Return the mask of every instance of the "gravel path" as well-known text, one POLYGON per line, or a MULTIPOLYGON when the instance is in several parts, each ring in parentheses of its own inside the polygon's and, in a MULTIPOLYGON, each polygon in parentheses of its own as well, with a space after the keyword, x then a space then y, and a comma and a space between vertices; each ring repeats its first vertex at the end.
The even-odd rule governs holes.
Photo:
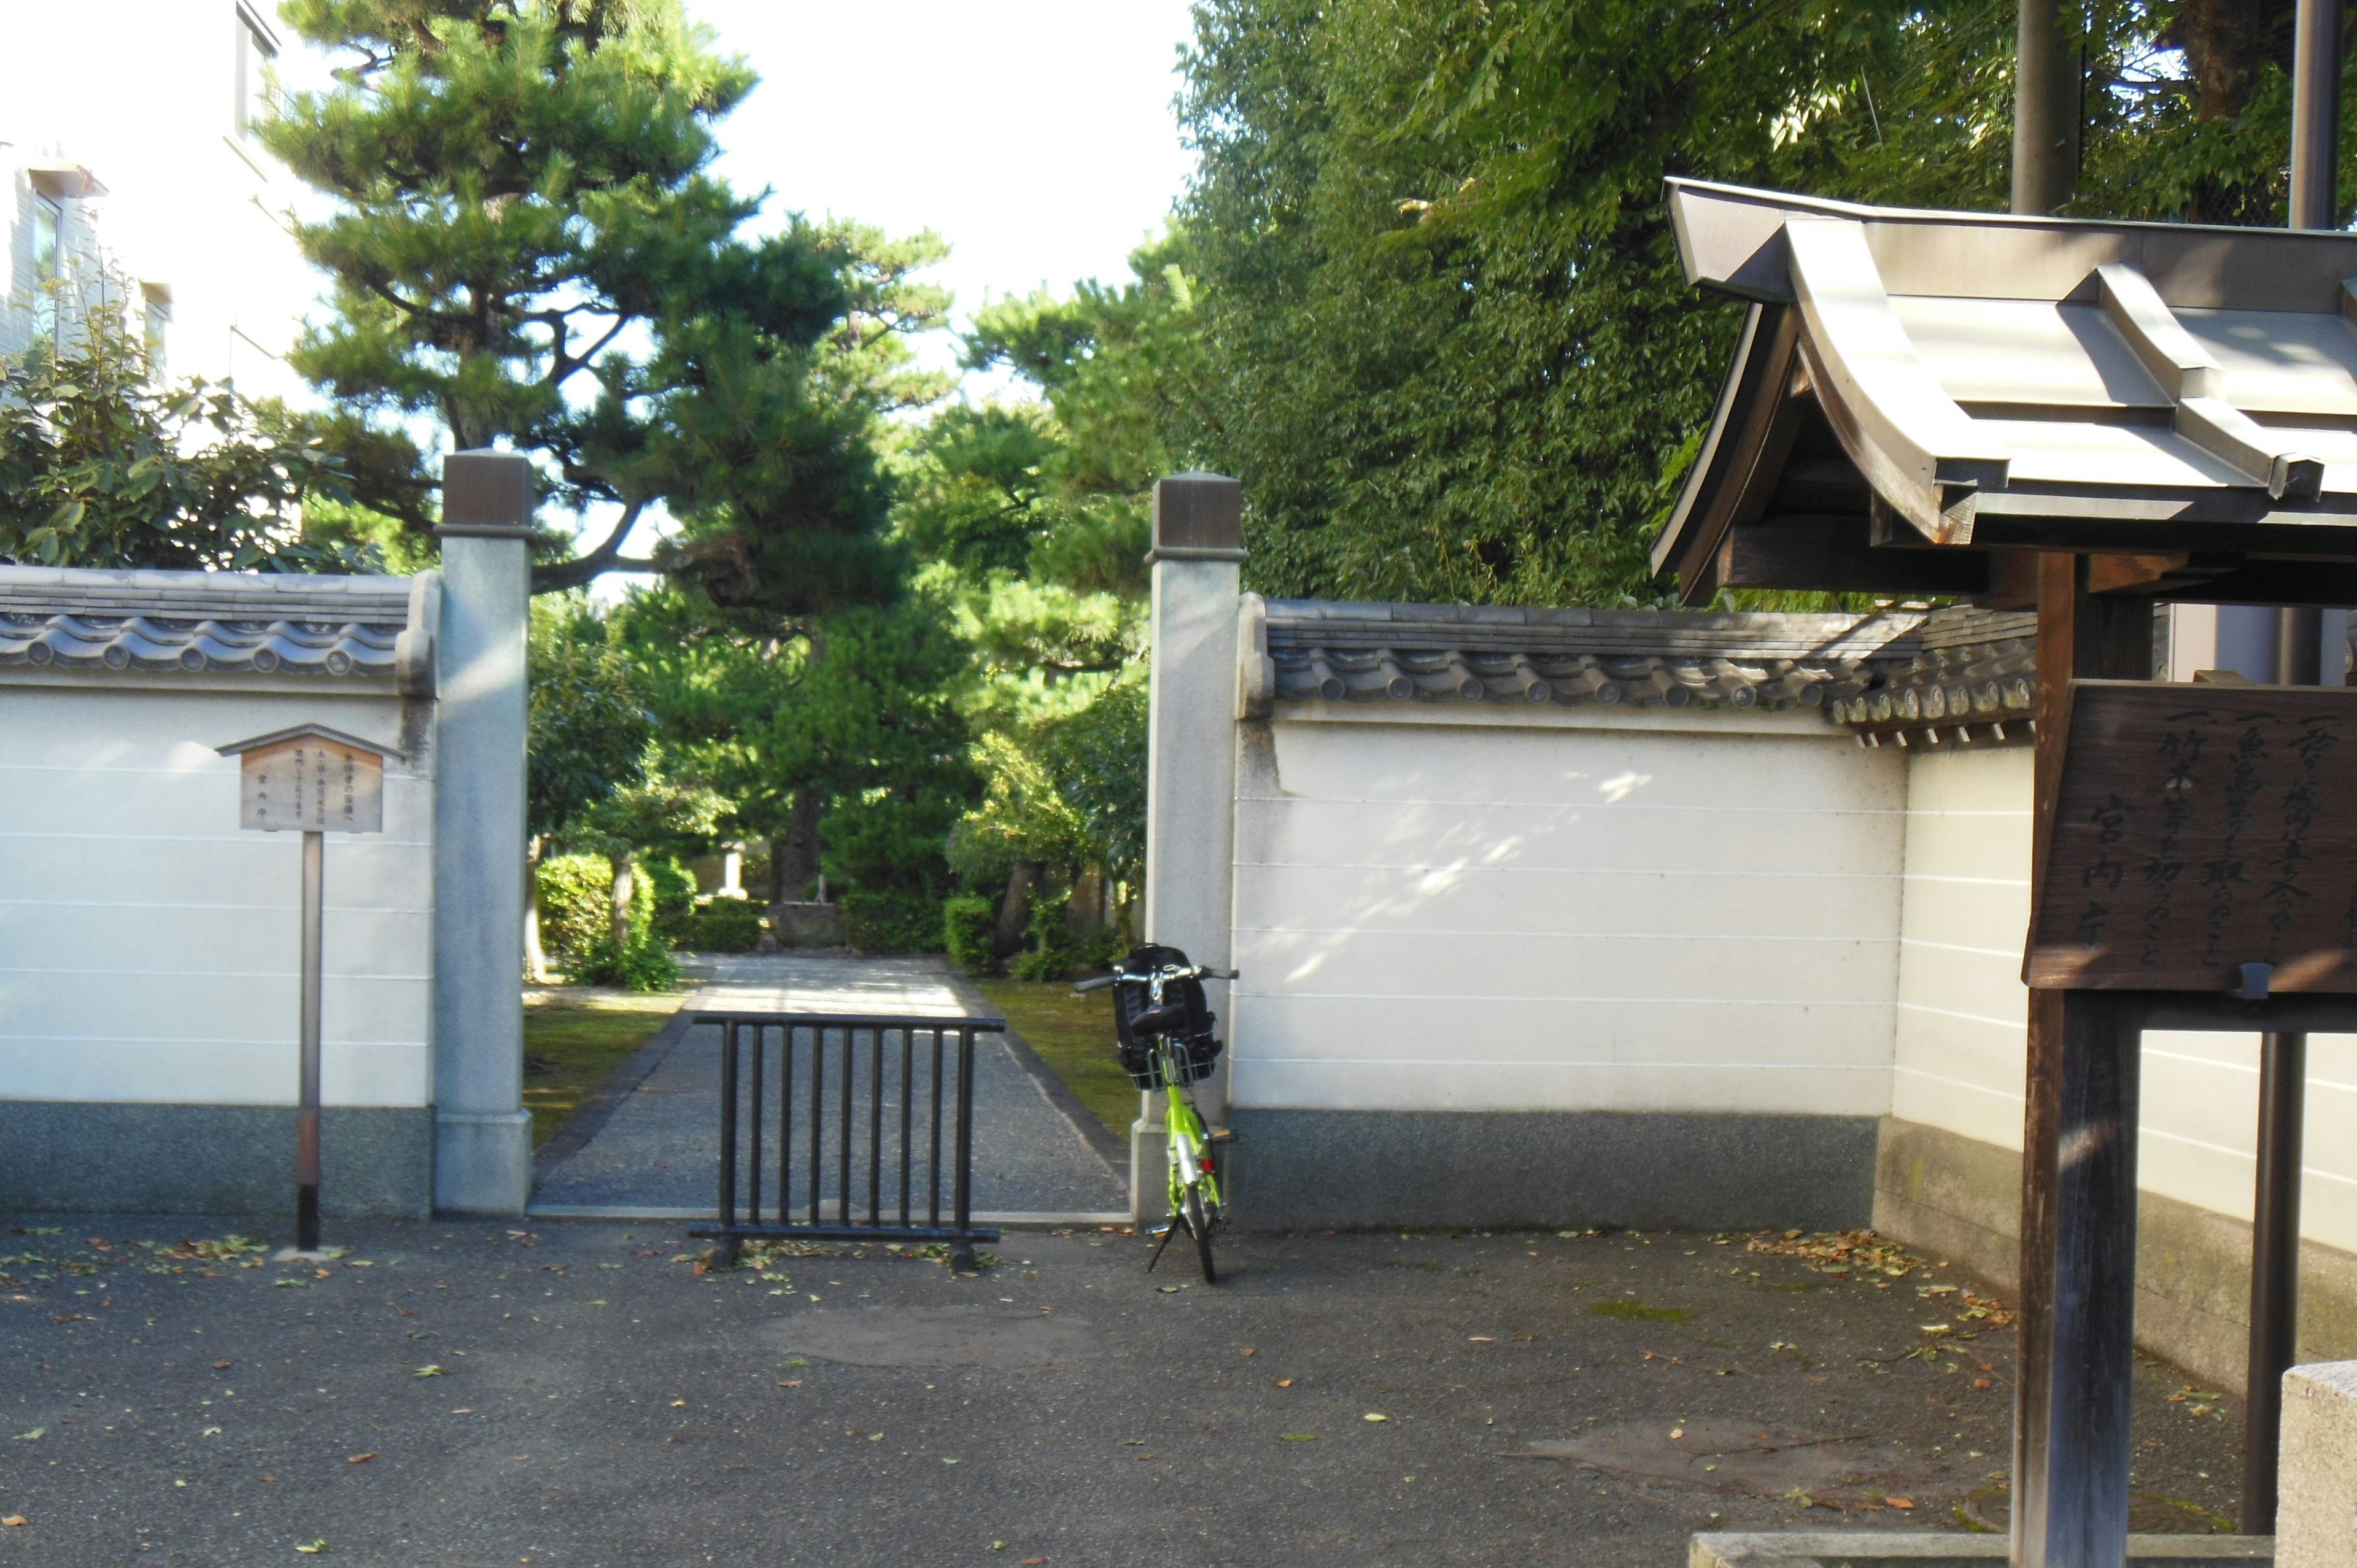
MULTIPOLYGON (((713 1208, 718 1155, 720 1030, 713 1026, 672 1030, 657 1061, 583 1144, 542 1167, 535 1187, 535 1205, 606 1208, 713 1208)), ((1080 1213, 1126 1210, 1125 1182, 1049 1095, 1018 1052, 998 1036, 977 1036, 974 1076, 974 1207, 977 1212, 1080 1213)), ((683 1013, 710 1010, 954 1017, 975 1015, 935 960, 793 953, 716 957, 710 982, 683 1005, 683 1013)), ((901 1038, 896 1033, 882 1040, 883 1114, 878 1146, 885 1211, 898 1213, 901 1038)), ((914 1206, 927 1208, 931 1040, 920 1032, 910 1045, 914 1206)), ((840 1196, 839 1119, 845 1055, 837 1036, 821 1064, 830 1118, 818 1194, 830 1217, 840 1196)), ((866 1107, 873 1096, 877 1059, 864 1039, 852 1068, 857 1135, 853 1146, 852 1193, 856 1219, 868 1200, 866 1107)), ((804 1036, 796 1051, 795 1177, 791 1196, 799 1212, 806 1208, 810 1189, 809 1038, 804 1036)), ((773 1095, 782 1058, 775 1036, 766 1052, 764 1078, 773 1095)), ((776 1127, 764 1128, 766 1160, 774 1184, 776 1127)), ((945 1060, 946 1088, 954 1092, 953 1036, 945 1060)), ((942 1203, 950 1202, 945 1162, 942 1203)))

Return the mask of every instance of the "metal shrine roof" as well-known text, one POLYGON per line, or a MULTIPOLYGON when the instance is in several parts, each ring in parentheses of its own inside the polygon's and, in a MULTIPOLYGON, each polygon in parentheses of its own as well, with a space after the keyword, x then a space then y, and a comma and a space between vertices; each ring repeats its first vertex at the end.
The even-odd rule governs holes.
POLYGON ((14 666, 59 671, 313 675, 333 678, 401 678, 408 684, 429 678, 433 579, 0 566, 0 668, 14 666))
POLYGON ((1709 432, 1653 558, 1695 605, 1736 585, 1984 595, 2020 603, 2007 581, 2033 549, 2066 549, 2110 556, 2098 588, 2216 602, 2357 602, 2357 234, 1886 209, 1674 178, 1668 201, 1686 274, 1696 285, 1753 302, 1709 432))

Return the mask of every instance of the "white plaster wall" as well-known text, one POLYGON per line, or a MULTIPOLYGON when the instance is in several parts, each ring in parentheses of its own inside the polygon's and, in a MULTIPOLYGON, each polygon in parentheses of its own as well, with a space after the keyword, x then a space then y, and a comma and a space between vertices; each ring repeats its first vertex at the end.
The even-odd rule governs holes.
MULTIPOLYGON (((2018 1151, 2022 1134, 2027 1001, 2018 969, 2029 914, 2032 753, 2021 748, 1919 755, 1910 764, 1892 1113, 2018 1151)), ((2257 1084, 2257 1037, 2225 1033, 2154 1032, 2145 1036, 2139 1174, 2144 1188, 2246 1220, 2252 1212, 2257 1084)), ((2345 1250, 2357 1248, 2357 1036, 2317 1036, 2310 1038, 2303 1233, 2345 1250)))
MULTIPOLYGON (((391 695, 312 691, 172 688, 156 678, 0 684, 0 1099, 288 1105, 296 1096, 301 838, 238 829, 238 761, 215 754, 218 745, 309 721, 397 747, 401 706, 391 695)), ((328 835, 325 858, 323 1096, 328 1105, 399 1107, 430 1104, 431 784, 398 761, 388 767, 382 835, 328 835)))
POLYGON ((1878 1114, 1889 1109, 1905 762, 1895 752, 1864 751, 1815 716, 1645 715, 1571 725, 1490 723, 1447 709, 1458 722, 1330 722, 1289 718, 1246 729, 1237 807, 1232 1101, 1244 1107, 1395 1110, 1624 1110, 1878 1114))

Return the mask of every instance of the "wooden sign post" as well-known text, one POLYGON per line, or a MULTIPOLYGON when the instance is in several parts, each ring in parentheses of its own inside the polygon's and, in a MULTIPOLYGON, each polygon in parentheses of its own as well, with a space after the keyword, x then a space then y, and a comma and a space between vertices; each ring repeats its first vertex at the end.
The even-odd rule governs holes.
POLYGON ((240 826, 243 830, 302 832, 302 902, 297 1137, 296 1248, 303 1252, 316 1251, 319 1243, 321 1000, 324 833, 382 832, 383 762, 400 752, 318 725, 306 725, 218 747, 221 754, 241 757, 240 826))
MULTIPOLYGON (((2024 1348, 2020 1426, 2035 1444, 2016 1477, 2016 1562, 2040 1568, 2116 1561, 2127 1508, 2127 1414, 2135 1287, 2136 1139, 2139 1037, 2146 1028, 2255 1031, 2294 1128, 2303 1080, 2297 1047, 2306 1031, 2357 1028, 2357 690, 2074 679, 2052 714, 2055 767, 2041 772, 2032 909, 2023 974, 2035 1007, 2051 1009, 2050 1111, 2026 1156, 2025 1176, 2047 1217, 2025 1244, 2025 1302, 2033 1278, 2054 1283, 2043 1343, 2024 1348)), ((2256 1208, 2244 1529, 2273 1515, 2277 1378, 2293 1345, 2298 1237, 2296 1148, 2287 1182, 2263 1156, 2256 1208)))

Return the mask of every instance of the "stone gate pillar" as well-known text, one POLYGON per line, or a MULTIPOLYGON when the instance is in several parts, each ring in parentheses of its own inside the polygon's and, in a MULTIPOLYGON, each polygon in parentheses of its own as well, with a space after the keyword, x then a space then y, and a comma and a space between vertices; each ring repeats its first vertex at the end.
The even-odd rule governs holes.
MULTIPOLYGON (((1144 914, 1144 940, 1180 947, 1197 962, 1225 970, 1232 962, 1237 631, 1242 548, 1240 481, 1210 473, 1188 473, 1157 480, 1153 503, 1149 735, 1144 914)), ((1163 1213, 1164 1141, 1158 1107, 1146 1095, 1132 1135, 1132 1210, 1148 1219, 1163 1213)), ((1227 1069, 1198 1087, 1197 1102, 1213 1125, 1225 1121, 1227 1069)), ((1226 982, 1207 985, 1223 1036, 1233 1039, 1232 1001, 1226 982)))
POLYGON ((520 454, 468 450, 446 458, 442 547, 443 604, 437 654, 434 1012, 436 1125, 435 1201, 437 1211, 520 1216, 528 1199, 531 1176, 530 1118, 521 1105, 522 932, 525 875, 526 630, 530 585, 531 467, 520 454))

